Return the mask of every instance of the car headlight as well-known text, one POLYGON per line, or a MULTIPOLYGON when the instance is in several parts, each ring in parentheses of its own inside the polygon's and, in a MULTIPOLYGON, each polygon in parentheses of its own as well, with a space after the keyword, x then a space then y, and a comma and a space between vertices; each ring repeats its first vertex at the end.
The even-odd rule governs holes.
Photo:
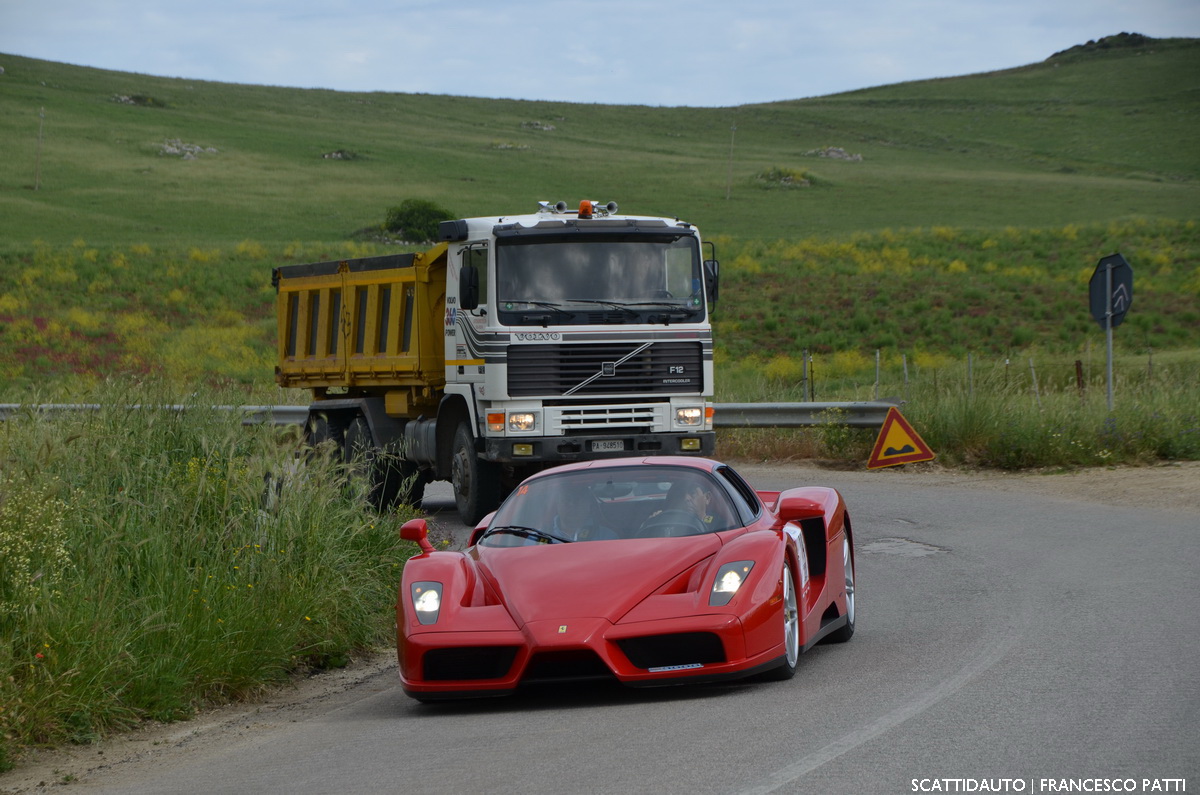
POLYGON ((754 561, 737 561, 722 565, 715 576, 710 596, 710 606, 722 606, 727 604, 738 591, 747 578, 754 565, 754 561))
POLYGON ((695 406, 690 407, 677 408, 675 411, 675 421, 677 425, 686 426, 698 426, 702 424, 704 417, 704 411, 703 407, 695 406))
POLYGON ((429 581, 413 582, 410 590, 413 607, 419 622, 423 624, 432 624, 436 622, 439 616, 442 590, 442 583, 429 581))
POLYGON ((536 414, 530 412, 508 413, 508 427, 509 431, 527 432, 535 430, 537 426, 537 419, 536 414))

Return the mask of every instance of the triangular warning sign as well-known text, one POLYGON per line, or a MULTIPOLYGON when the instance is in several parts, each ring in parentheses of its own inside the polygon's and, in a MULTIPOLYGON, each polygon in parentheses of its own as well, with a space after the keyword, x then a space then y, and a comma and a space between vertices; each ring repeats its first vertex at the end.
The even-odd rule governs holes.
POLYGON ((902 416, 898 408, 890 407, 867 465, 868 469, 932 460, 935 456, 933 452, 912 427, 902 416))

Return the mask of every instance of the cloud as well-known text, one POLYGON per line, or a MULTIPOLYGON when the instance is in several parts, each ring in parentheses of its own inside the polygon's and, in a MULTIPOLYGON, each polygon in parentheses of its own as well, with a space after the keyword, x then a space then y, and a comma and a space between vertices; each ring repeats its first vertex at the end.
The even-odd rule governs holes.
POLYGON ((1123 30, 1157 36, 1200 36, 1200 2, 1182 0, 851 0, 839 4, 798 0, 741 0, 567 2, 538 6, 504 0, 460 0, 452 4, 427 0, 290 0, 209 0, 205 3, 164 4, 147 0, 40 0, 0 5, 0 51, 117 70, 199 79, 364 91, 418 92, 622 104, 721 106, 814 96, 903 81, 988 71, 1040 61, 1059 50, 1123 30))

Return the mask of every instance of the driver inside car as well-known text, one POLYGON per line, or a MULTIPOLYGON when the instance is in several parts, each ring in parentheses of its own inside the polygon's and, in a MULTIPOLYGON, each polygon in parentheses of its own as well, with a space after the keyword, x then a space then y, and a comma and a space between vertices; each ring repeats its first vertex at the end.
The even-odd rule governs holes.
POLYGON ((651 513, 648 520, 662 515, 668 511, 683 511, 693 514, 706 524, 712 524, 714 517, 708 512, 712 497, 708 490, 701 484, 697 482, 676 483, 667 494, 664 507, 651 513))
POLYGON ((662 507, 652 512, 642 524, 639 535, 663 536, 688 535, 728 529, 728 523, 717 520, 713 512, 713 495, 708 485, 702 481, 689 478, 676 483, 668 491, 662 507))
POLYGON ((711 525, 715 517, 708 511, 712 499, 711 494, 706 488, 699 484, 695 484, 688 487, 682 495, 682 501, 685 508, 695 514, 705 524, 711 525))

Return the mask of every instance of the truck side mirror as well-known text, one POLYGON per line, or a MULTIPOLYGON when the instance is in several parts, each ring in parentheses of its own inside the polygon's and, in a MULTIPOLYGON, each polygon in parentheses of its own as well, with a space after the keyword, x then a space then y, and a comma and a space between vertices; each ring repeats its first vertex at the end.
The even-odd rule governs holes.
POLYGON ((717 302, 719 293, 719 262, 715 259, 710 259, 703 262, 706 290, 706 296, 709 304, 712 305, 717 302))
POLYGON ((464 264, 459 273, 459 307, 464 310, 472 310, 477 308, 479 304, 479 274, 475 267, 464 264))

